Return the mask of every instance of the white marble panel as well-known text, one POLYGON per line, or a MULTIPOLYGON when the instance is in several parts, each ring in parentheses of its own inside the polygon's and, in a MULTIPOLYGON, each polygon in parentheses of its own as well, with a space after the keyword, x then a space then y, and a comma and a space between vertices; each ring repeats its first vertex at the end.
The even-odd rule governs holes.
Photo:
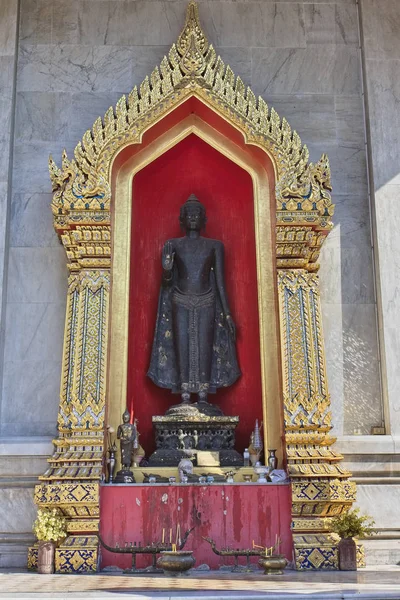
MULTIPOLYGON (((7 204, 8 182, 0 182, 0 298, 2 298, 3 290, 4 261, 5 257, 6 227, 7 225, 7 204)), ((2 316, 3 311, 0 305, 0 321, 2 316)))
POLYGON ((51 40, 52 10, 52 0, 20 0, 20 16, 19 43, 40 44, 49 44, 51 40))
MULTIPOLYGON (((14 69, 14 56, 0 56, 0 130, 1 134, 6 140, 10 132, 12 108, 13 81, 14 79, 13 75, 14 69)), ((6 179, 3 174, 0 174, 0 179, 6 179)))
POLYGON ((400 229, 400 217, 398 209, 400 194, 400 185, 385 185, 375 193, 376 218, 378 247, 379 274, 383 329, 384 346, 387 377, 387 384, 389 404, 390 432, 396 436, 400 436, 400 401, 399 397, 400 379, 399 359, 400 353, 400 338, 399 334, 400 326, 399 320, 400 310, 400 241, 399 233, 400 229))
POLYGON ((324 4, 306 3, 304 5, 307 45, 322 44, 350 44, 354 45, 359 42, 357 9, 354 3, 342 4, 337 4, 332 2, 324 4))
POLYGON ((14 55, 15 51, 18 3, 13 0, 3 0, 0 4, 0 55, 14 55))
POLYGON ((18 66, 17 87, 18 91, 85 92, 129 92, 133 86, 142 82, 146 75, 150 74, 155 66, 159 64, 170 48, 165 46, 142 47, 134 46, 130 47, 120 46, 98 46, 70 45, 24 45, 20 50, 18 66))
MULTIPOLYGON (((79 26, 78 9, 78 4, 77 0, 52 0, 52 19, 51 40, 52 44, 77 44, 79 37, 78 30, 79 26)), ((99 8, 99 4, 93 6, 92 17, 95 21, 99 8)))
POLYGON ((364 148, 365 144, 365 132, 364 111, 363 98, 361 96, 335 96, 335 109, 336 127, 337 141, 340 146, 346 146, 364 148))
POLYGON ((251 81, 251 48, 227 47, 215 47, 216 51, 221 57, 225 64, 230 66, 235 74, 235 75, 240 77, 246 85, 250 85, 251 81))
POLYGON ((70 117, 68 128, 68 139, 72 142, 76 143, 80 140, 87 129, 91 129, 95 120, 99 117, 103 117, 110 106, 114 107, 121 96, 121 93, 101 93, 84 92, 72 94, 71 100, 70 117))
MULTIPOLYGON (((320 266, 319 277, 320 275, 321 297, 323 302, 340 305, 342 302, 342 288, 341 257, 340 236, 337 235, 331 239, 328 239, 324 244, 321 251, 319 260, 320 266)), ((339 226, 335 226, 334 230, 339 226)))
POLYGON ((62 246, 53 248, 10 248, 9 259, 7 294, 7 301, 13 303, 50 303, 63 304, 66 298, 67 286, 67 273, 65 252, 62 246))
POLYGON ((322 94, 351 95, 360 93, 360 54, 358 48, 352 46, 338 45, 321 45, 316 52, 315 47, 273 49, 275 48, 252 48, 252 85, 254 93, 264 95, 268 102, 268 94, 322 94))
POLYGON ((16 361, 10 362, 5 359, 3 378, 3 392, 1 410, 0 432, 2 436, 52 435, 56 434, 56 428, 59 400, 61 362, 40 360, 40 356, 27 361, 16 361))
POLYGON ((328 244, 322 249, 320 262, 321 266, 321 292, 330 302, 348 304, 371 304, 375 302, 374 287, 372 265, 372 252, 370 248, 341 248, 339 243, 334 245, 332 241, 331 245, 328 244))
POLYGON ((5 239, 6 222, 7 208, 7 201, 8 185, 7 181, 0 181, 0 247, 4 249, 5 239))
POLYGON ((304 143, 308 144, 323 144, 328 145, 336 143, 337 136, 336 129, 335 100, 334 96, 328 94, 324 95, 313 94, 307 95, 269 95, 265 97, 270 107, 272 107, 277 111, 281 118, 285 117, 292 129, 296 129, 304 143))
POLYGON ((0 482, 2 477, 20 479, 25 477, 27 478, 36 477, 43 474, 48 467, 47 456, 35 456, 30 453, 24 456, 8 456, 4 457, 0 456, 0 482))
POLYGON ((16 96, 16 108, 15 139, 18 141, 59 141, 67 138, 71 120, 70 111, 70 107, 72 95, 67 93, 47 92, 18 92, 16 96))
MULTIPOLYGON (((375 190, 389 182, 400 184, 400 167, 399 163, 400 149, 400 112, 399 108, 400 98, 400 60, 385 61, 381 60, 368 60, 366 65, 367 71, 367 83, 369 106, 369 118, 371 134, 372 161, 375 190)), ((400 17, 400 5, 398 12, 400 17)))
POLYGON ((6 309, 5 354, 6 361, 16 361, 35 360, 37 356, 42 360, 57 361, 61 362, 64 332, 65 314, 65 304, 35 303, 8 303, 6 309))
POLYGON ((59 239, 53 227, 53 218, 50 206, 52 198, 52 194, 40 194, 33 193, 29 194, 14 194, 12 198, 11 207, 10 232, 10 247, 49 247, 59 246, 59 239))
POLYGON ((400 26, 400 13, 398 0, 361 0, 361 11, 365 50, 366 58, 381 59, 400 59, 400 38, 399 34, 400 26))
MULTIPOLYGON (((4 135, 4 132, 0 131, 0 180, 4 181, 8 178, 9 158, 10 146, 10 142, 9 137, 4 135)), ((1 99, 0 102, 1 105, 1 99)))
POLYGON ((357 143, 353 146, 337 144, 331 146, 324 144, 315 144, 309 143, 308 146, 310 153, 310 159, 313 163, 319 160, 323 152, 327 153, 330 161, 332 180, 333 194, 343 195, 368 196, 368 183, 366 153, 364 146, 357 143))
POLYGON ((369 237, 368 206, 364 213, 358 213, 357 202, 353 202, 345 196, 343 204, 339 206, 338 214, 334 219, 334 227, 322 249, 320 259, 321 268, 320 272, 321 284, 321 293, 326 302, 350 304, 371 304, 375 302, 372 257, 372 251, 369 237))
POLYGON ((296 48, 305 47, 305 29, 303 9, 302 3, 272 3, 266 2, 244 3, 239 1, 234 3, 220 2, 209 2, 199 7, 203 26, 213 44, 226 47, 233 46, 253 47, 257 46, 283 48, 296 48))
POLYGON ((25 488, 16 487, 14 488, 0 488, 0 519, 2 524, 1 529, 2 533, 32 533, 32 524, 36 516, 37 509, 34 504, 33 499, 33 488, 29 489, 25 488))
POLYGON ((371 434, 371 426, 381 426, 383 415, 380 381, 379 359, 377 337, 376 308, 374 304, 345 304, 343 308, 343 344, 344 352, 343 357, 344 379, 344 434, 349 435, 358 430, 365 435, 371 434))
POLYGON ((335 210, 333 219, 334 227, 330 233, 327 242, 327 246, 334 245, 339 243, 341 248, 362 248, 366 249, 371 247, 371 242, 369 205, 368 196, 340 195, 333 193, 333 201, 335 205, 335 210))
POLYGON ((398 508, 400 504, 400 485, 386 485, 382 484, 378 485, 371 485, 359 484, 357 487, 357 500, 356 507, 360 508, 362 513, 370 515, 375 521, 375 527, 380 528, 385 528, 391 530, 398 526, 398 508))
POLYGON ((335 42, 338 44, 343 43, 348 44, 359 45, 360 43, 359 30, 359 19, 357 3, 353 0, 342 2, 336 0, 335 5, 336 10, 335 13, 335 42))
POLYGON ((321 307, 326 357, 326 362, 328 386, 331 398, 332 423, 333 427, 332 435, 340 437, 343 433, 344 380, 343 363, 343 355, 344 351, 343 346, 342 315, 342 304, 325 303, 323 295, 321 307))
POLYGON ((126 46, 169 45, 175 42, 182 28, 185 17, 185 5, 181 3, 166 4, 162 2, 149 2, 145 0, 138 0, 134 2, 118 2, 112 1, 94 2, 90 0, 81 0, 78 4, 78 43, 93 45, 122 45, 126 46))

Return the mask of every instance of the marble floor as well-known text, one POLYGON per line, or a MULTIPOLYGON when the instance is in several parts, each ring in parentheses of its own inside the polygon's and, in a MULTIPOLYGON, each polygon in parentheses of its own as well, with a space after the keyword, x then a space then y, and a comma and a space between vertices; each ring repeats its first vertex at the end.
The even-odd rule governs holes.
POLYGON ((400 599, 400 566, 384 566, 377 571, 376 567, 364 569, 357 572, 336 572, 302 573, 287 570, 283 576, 266 577, 256 574, 240 574, 209 572, 194 573, 186 577, 174 578, 159 576, 133 576, 117 574, 59 575, 41 575, 20 571, 0 570, 0 598, 103 598, 107 597, 115 599, 130 598, 137 600, 203 599, 212 600, 262 600, 275 598, 281 600, 343 600, 356 599, 373 600, 400 599))

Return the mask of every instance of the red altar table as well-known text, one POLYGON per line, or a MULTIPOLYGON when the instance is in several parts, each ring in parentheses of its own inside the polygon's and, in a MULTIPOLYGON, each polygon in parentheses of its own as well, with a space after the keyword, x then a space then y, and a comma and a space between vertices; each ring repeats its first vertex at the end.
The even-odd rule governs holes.
MULTIPOLYGON (((195 527, 184 548, 194 551, 197 566, 206 562, 213 570, 224 564, 233 564, 233 559, 216 556, 210 546, 202 537, 210 537, 216 542, 217 547, 250 548, 254 539, 256 545, 273 546, 277 535, 282 539, 280 550, 288 559, 292 560, 291 509, 291 494, 290 485, 284 484, 240 484, 186 485, 151 484, 121 485, 102 485, 100 495, 100 533, 107 545, 123 547, 128 542, 140 542, 144 544, 161 541, 163 528, 168 542, 171 528, 175 539, 176 528, 179 523, 183 535, 186 530, 195 527)), ((111 565, 126 569, 131 568, 131 555, 114 554, 101 547, 101 568, 111 565)), ((137 568, 151 565, 151 556, 137 556, 137 568)))

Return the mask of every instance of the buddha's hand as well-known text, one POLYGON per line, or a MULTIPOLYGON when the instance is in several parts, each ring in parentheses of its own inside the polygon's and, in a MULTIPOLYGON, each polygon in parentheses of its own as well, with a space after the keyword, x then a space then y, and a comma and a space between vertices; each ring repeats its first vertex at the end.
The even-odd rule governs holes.
POLYGON ((170 241, 167 241, 164 246, 163 248, 162 255, 162 266, 164 270, 168 271, 172 270, 174 261, 174 254, 172 245, 170 241))
POLYGON ((233 320, 231 315, 228 313, 226 316, 226 320, 228 328, 234 342, 236 339, 236 326, 233 320))

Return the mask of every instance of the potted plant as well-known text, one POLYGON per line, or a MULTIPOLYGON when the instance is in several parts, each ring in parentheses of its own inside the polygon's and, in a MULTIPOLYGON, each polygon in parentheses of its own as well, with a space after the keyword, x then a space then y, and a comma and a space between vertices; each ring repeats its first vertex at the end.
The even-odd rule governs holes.
POLYGON ((58 508, 49 509, 45 508, 38 510, 37 518, 33 525, 33 530, 39 542, 38 551, 38 573, 46 574, 50 574, 54 572, 54 559, 56 543, 66 537, 66 519, 58 508))
POLYGON ((339 559, 339 566, 340 570, 357 570, 357 547, 354 538, 362 539, 374 533, 373 528, 374 522, 372 518, 366 515, 360 515, 360 509, 354 509, 333 519, 332 524, 332 530, 340 536, 341 540, 338 545, 339 559))

